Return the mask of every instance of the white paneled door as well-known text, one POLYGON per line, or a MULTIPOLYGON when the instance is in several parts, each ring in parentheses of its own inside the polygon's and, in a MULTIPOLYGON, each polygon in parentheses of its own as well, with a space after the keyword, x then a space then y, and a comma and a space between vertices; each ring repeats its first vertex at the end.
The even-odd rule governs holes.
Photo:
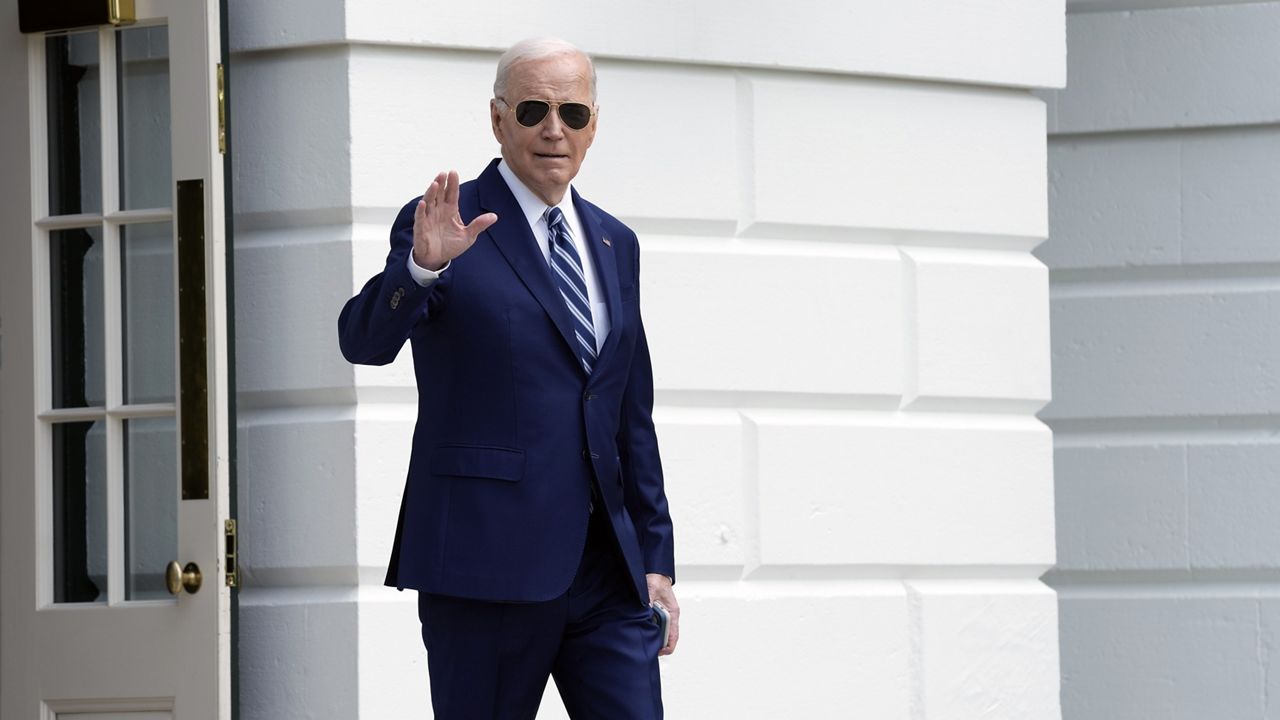
MULTIPOLYGON (((221 12, 217 0, 136 0, 136 17, 117 24, 17 35, 13 2, 1 16, 5 43, 16 36, 25 42, 25 65, 6 62, 0 77, 9 87, 24 81, 28 93, 0 111, 1 127, 26 129, 30 156, 6 154, 0 254, 0 555, 0 716, 7 720, 228 719, 231 715, 231 608, 234 562, 227 534, 230 519, 224 191, 218 104, 221 12)), ((6 137, 4 153, 19 146, 6 137)))

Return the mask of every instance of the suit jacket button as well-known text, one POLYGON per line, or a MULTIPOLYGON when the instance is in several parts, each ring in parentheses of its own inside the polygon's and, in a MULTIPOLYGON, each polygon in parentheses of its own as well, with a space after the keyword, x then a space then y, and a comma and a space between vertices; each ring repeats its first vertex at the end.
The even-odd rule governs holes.
POLYGON ((590 458, 590 454, 588 450, 583 450, 581 454, 582 458, 585 460, 589 460, 590 458))

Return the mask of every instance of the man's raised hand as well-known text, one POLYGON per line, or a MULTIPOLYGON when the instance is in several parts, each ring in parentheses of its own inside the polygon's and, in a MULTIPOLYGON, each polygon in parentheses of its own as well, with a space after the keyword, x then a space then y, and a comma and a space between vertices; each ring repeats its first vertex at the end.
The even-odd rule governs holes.
POLYGON ((439 271, 447 263, 470 248, 479 234, 498 220, 497 215, 493 213, 480 214, 467 225, 463 225, 458 209, 459 177, 455 170, 447 173, 441 172, 430 185, 416 207, 413 230, 414 236, 413 259, 418 266, 431 271, 439 271))

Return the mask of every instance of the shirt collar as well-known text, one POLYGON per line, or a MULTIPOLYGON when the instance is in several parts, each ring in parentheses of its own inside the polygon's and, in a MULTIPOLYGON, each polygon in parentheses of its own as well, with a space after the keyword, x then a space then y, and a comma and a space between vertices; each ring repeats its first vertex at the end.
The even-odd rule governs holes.
MULTIPOLYGON (((499 163, 498 170, 502 176, 520 206, 528 224, 531 228, 536 226, 543 221, 543 217, 549 206, 534 194, 513 172, 503 158, 499 163)), ((564 215, 567 226, 571 229, 577 225, 577 217, 576 210, 572 201, 572 189, 570 186, 561 202, 557 205, 564 215)))

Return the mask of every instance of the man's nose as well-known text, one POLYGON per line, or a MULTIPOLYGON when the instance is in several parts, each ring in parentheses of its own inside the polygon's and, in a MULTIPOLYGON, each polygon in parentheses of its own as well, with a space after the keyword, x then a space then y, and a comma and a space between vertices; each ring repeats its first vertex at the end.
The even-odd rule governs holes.
POLYGON ((552 108, 541 125, 542 134, 544 138, 551 139, 558 139, 564 135, 564 125, 559 115, 558 108, 552 108))

